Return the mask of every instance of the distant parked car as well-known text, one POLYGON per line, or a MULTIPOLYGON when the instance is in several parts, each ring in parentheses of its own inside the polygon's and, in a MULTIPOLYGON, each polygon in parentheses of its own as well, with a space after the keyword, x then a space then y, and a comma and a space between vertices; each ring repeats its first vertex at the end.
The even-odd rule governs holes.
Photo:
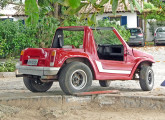
POLYGON ((128 42, 129 45, 141 45, 143 47, 145 44, 145 40, 144 35, 142 29, 138 27, 139 28, 128 28, 128 30, 130 30, 131 35, 128 42))
POLYGON ((165 44, 165 27, 159 27, 155 30, 154 37, 154 44, 155 46, 159 44, 165 44))

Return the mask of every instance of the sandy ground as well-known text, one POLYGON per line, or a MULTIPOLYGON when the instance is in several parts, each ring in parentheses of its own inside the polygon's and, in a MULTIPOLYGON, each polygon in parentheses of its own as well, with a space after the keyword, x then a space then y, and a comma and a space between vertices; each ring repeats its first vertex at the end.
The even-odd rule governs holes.
MULTIPOLYGON (((113 109, 105 107, 102 107, 89 105, 87 106, 82 106, 78 108, 74 109, 73 108, 65 109, 51 106, 47 107, 33 108, 18 107, 20 108, 14 107, 7 107, 9 108, 5 111, 10 111, 4 115, 6 116, 2 118, 4 119, 2 120, 31 120, 29 119, 34 120, 129 120, 164 120, 165 118, 165 111, 155 111, 151 110, 133 109, 113 109)), ((1 105, 0 109, 2 107, 1 105)), ((7 106, 2 106, 5 107, 7 106)))
MULTIPOLYGON (((79 108, 67 108, 67 109, 59 107, 54 107, 50 105, 50 106, 37 107, 25 106, 19 107, 21 106, 11 105, 13 106, 5 105, 0 105, 0 120, 2 119, 9 120, 13 119, 14 120, 23 120, 21 119, 27 120, 31 119, 38 120, 55 120, 53 119, 60 120, 69 120, 73 119, 78 120, 93 120, 91 119, 100 120, 104 119, 107 120, 128 120, 126 119, 135 120, 165 120, 165 111, 150 110, 134 109, 116 109, 101 107, 96 105, 92 105, 82 106, 79 108)), ((155 83, 153 91, 147 92, 142 91, 141 89, 138 81, 113 81, 110 86, 111 87, 105 88, 101 88, 98 83, 98 81, 94 81, 92 87, 91 86, 91 91, 96 90, 107 90, 116 89, 121 91, 120 95, 141 96, 165 96, 165 87, 161 87, 160 85, 165 79, 165 46, 162 47, 160 46, 156 47, 138 47, 134 48, 152 54, 157 62, 153 65, 153 69, 155 74, 155 83)), ((55 82, 52 87, 48 92, 44 93, 32 93, 27 90, 23 83, 22 78, 0 78, 0 98, 9 98, 39 96, 45 96, 64 95, 59 86, 58 82, 55 82)))

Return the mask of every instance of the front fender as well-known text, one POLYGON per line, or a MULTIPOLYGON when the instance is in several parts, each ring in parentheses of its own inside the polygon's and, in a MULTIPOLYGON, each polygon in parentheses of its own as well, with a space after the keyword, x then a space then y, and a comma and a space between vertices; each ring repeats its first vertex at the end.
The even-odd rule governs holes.
POLYGON ((141 63, 148 63, 152 64, 156 62, 152 59, 144 58, 142 59, 138 59, 137 58, 136 63, 132 70, 132 71, 130 76, 131 80, 136 70, 141 63))

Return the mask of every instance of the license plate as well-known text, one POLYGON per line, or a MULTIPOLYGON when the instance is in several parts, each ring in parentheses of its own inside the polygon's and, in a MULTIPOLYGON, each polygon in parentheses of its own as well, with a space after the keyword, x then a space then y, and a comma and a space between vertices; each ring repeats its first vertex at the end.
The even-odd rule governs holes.
POLYGON ((130 36, 130 38, 136 38, 136 36, 130 36))
POLYGON ((29 59, 27 63, 29 65, 37 65, 38 63, 38 59, 29 59))

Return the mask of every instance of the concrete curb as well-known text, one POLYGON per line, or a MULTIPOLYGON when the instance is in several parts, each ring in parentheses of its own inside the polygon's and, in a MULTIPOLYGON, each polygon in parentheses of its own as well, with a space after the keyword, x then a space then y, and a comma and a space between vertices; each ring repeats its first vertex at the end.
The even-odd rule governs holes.
POLYGON ((100 105, 101 106, 107 106, 116 108, 120 107, 118 108, 141 108, 145 109, 160 110, 165 110, 165 96, 160 96, 162 97, 158 96, 122 96, 112 95, 114 96, 110 95, 100 95, 99 97, 98 95, 97 101, 100 105))
POLYGON ((79 97, 73 96, 60 96, 62 95, 54 96, 38 96, 32 97, 14 98, 0 98, 0 104, 10 105, 25 106, 25 105, 27 106, 38 107, 44 105, 50 106, 51 105, 57 106, 73 107, 90 104, 96 104, 100 106, 101 107, 109 107, 117 109, 118 108, 140 108, 154 110, 165 110, 165 96, 160 97, 148 96, 149 97, 143 96, 128 96, 110 95, 106 94, 104 95, 96 95, 79 97), (42 104, 43 103, 45 104, 42 104))
POLYGON ((0 72, 0 78, 4 78, 15 77, 15 75, 16 77, 15 72, 0 72))

